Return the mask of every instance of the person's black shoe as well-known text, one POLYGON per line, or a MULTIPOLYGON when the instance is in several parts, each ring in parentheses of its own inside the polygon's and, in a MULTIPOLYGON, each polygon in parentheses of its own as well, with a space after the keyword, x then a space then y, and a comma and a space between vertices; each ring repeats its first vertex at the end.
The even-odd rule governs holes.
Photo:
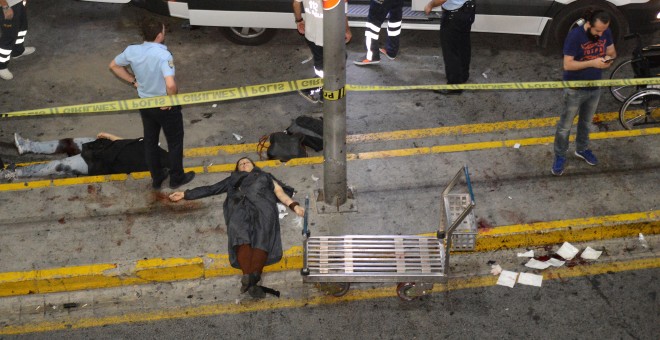
POLYGON ((250 275, 248 274, 244 274, 241 278, 241 286, 240 291, 241 293, 245 293, 250 287, 250 275))
POLYGON ((152 181, 152 189, 156 190, 160 190, 162 186, 162 183, 167 179, 169 174, 169 170, 168 169, 164 169, 162 173, 162 176, 158 178, 154 178, 152 181))
POLYGON ((175 182, 173 178, 170 178, 170 186, 169 184, 170 189, 176 189, 183 185, 187 184, 188 183, 193 180, 195 176, 195 172, 194 171, 190 171, 186 173, 185 173, 183 177, 180 181, 176 181, 175 182))
POLYGON ((252 298, 259 299, 265 298, 266 294, 262 287, 257 285, 255 285, 250 287, 249 286, 248 292, 252 298))
POLYGON ((443 89, 439 90, 433 90, 434 93, 446 95, 458 95, 462 94, 463 90, 454 90, 443 89))

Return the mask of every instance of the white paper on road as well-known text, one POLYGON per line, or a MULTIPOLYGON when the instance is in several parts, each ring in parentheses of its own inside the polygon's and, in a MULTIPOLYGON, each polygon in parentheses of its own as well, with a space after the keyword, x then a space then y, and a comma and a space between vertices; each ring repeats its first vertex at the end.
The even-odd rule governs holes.
POLYGON ((592 247, 588 247, 582 252, 581 257, 584 259, 591 260, 595 260, 599 258, 602 253, 602 251, 597 251, 591 248, 592 247))
POLYGON ((517 256, 520 257, 534 257, 534 251, 532 250, 530 250, 524 253, 517 253, 517 256))
POLYGON ((537 287, 541 287, 542 285, 543 276, 541 275, 532 274, 528 273, 520 273, 519 277, 518 278, 518 283, 526 285, 536 286, 537 287))
POLYGON ((491 267, 491 271, 490 271, 492 275, 499 275, 502 271, 502 269, 500 265, 492 265, 491 267))
POLYGON ((557 252, 558 255, 567 260, 572 260, 575 256, 579 251, 579 250, 569 243, 565 241, 557 252))
POLYGON ((518 274, 517 272, 514 272, 503 270, 500 275, 497 282, 497 285, 501 285, 506 286, 512 288, 514 287, 518 274))
POLYGON ((550 264, 551 266, 558 267, 562 266, 565 262, 554 258, 550 258, 546 263, 550 264))
POLYGON ((551 264, 547 263, 548 262, 539 261, 533 258, 529 260, 525 265, 527 267, 535 269, 545 269, 549 267, 550 267, 551 264))

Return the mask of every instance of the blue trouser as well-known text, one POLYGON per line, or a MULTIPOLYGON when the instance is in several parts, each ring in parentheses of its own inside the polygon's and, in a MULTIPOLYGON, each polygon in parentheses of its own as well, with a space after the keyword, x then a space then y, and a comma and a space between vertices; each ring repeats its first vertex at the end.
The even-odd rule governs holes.
POLYGON ((565 108, 557 125, 554 143, 554 151, 556 156, 565 157, 568 149, 570 132, 575 116, 578 115, 578 121, 576 141, 576 151, 583 151, 588 149, 590 125, 598 105, 601 92, 600 88, 592 89, 575 89, 565 88, 563 94, 565 108))
POLYGON ((170 165, 170 181, 179 182, 183 179, 184 174, 183 165, 183 143, 184 133, 181 106, 174 106, 167 110, 162 110, 158 108, 140 109, 143 125, 146 163, 153 180, 161 179, 163 176, 163 167, 161 163, 159 147, 158 145, 161 127, 165 136, 168 146, 170 165))
POLYGON ((365 41, 367 52, 367 59, 372 60, 380 60, 378 40, 381 27, 386 17, 388 20, 388 34, 385 47, 386 51, 391 57, 395 57, 398 53, 399 49, 399 38, 401 30, 402 16, 403 0, 371 0, 367 20, 365 34, 365 41))
POLYGON ((19 167, 15 170, 17 178, 32 177, 46 177, 52 175, 65 174, 84 175, 88 175, 88 165, 80 154, 74 156, 65 158, 60 160, 55 160, 40 164, 36 164, 23 167, 19 167))
POLYGON ((2 18, 0 22, 0 69, 6 69, 11 58, 22 55, 25 49, 24 46, 24 42, 28 27, 26 10, 22 2, 21 2, 11 7, 14 13, 14 17, 10 20, 4 19, 4 13, 0 11, 2 18))

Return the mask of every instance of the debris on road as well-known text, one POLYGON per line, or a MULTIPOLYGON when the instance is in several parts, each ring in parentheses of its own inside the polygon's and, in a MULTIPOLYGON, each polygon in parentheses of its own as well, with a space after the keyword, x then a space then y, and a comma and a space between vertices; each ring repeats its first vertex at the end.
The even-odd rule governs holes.
POLYGON ((519 277, 518 278, 518 283, 532 286, 541 287, 542 285, 543 276, 529 273, 520 273, 519 277))
POLYGON ((520 257, 530 257, 530 258, 534 257, 534 251, 532 250, 530 250, 524 253, 517 253, 517 256, 520 257))
POLYGON ((564 259, 566 260, 570 260, 572 259, 578 254, 579 250, 569 243, 568 242, 564 242, 560 248, 556 253, 564 259))
POLYGON ((588 247, 582 252, 581 257, 581 258, 589 260, 595 260, 599 258, 602 253, 602 251, 597 251, 591 248, 592 247, 588 247))
POLYGON ((501 285, 513 288, 516 282, 519 273, 503 270, 500 275, 497 282, 497 285, 501 285))

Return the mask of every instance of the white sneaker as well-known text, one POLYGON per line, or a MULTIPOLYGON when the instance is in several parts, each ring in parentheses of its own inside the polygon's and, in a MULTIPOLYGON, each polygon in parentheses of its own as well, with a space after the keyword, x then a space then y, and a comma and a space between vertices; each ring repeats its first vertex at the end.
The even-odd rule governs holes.
POLYGON ((13 79, 13 74, 7 69, 3 69, 1 70, 0 71, 0 78, 1 78, 5 80, 9 80, 13 79))
POLYGON ((27 141, 21 136, 17 133, 14 133, 14 137, 15 145, 20 156, 26 152, 25 145, 27 141))
POLYGON ((24 51, 21 55, 11 58, 13 59, 17 59, 22 57, 25 56, 32 54, 36 51, 36 48, 34 47, 25 47, 24 51))

